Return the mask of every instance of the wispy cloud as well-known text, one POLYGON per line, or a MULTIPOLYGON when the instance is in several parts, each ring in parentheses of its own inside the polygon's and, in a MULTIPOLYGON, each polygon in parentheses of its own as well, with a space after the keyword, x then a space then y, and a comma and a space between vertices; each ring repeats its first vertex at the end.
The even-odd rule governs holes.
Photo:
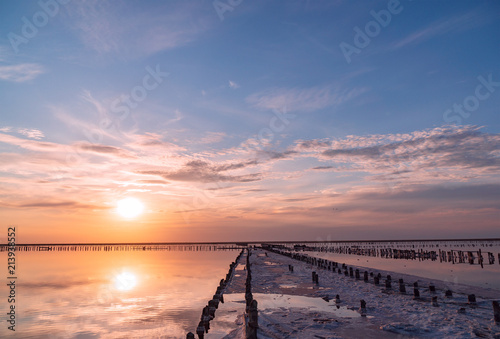
MULTIPOLYGON (((36 129, 32 129, 22 128, 17 130, 18 132, 19 133, 29 138, 35 139, 39 140, 45 137, 45 136, 42 131, 36 129)), ((7 131, 4 132, 8 132, 8 129, 7 131)))
POLYGON ((328 163, 324 165, 313 167, 314 170, 329 170, 338 172, 355 171, 370 173, 376 175, 367 179, 375 181, 383 181, 402 180, 410 183, 415 180, 424 181, 466 181, 474 178, 494 175, 500 168, 500 158, 497 153, 500 146, 500 135, 481 132, 479 127, 473 126, 444 127, 404 134, 396 134, 361 136, 349 136, 344 139, 332 140, 329 145, 323 140, 300 141, 294 148, 305 156, 315 155, 319 159, 328 163))
POLYGON ((324 87, 300 88, 276 88, 253 94, 247 97, 247 102, 258 108, 265 109, 278 110, 285 106, 288 111, 302 111, 309 112, 341 104, 356 97, 367 90, 362 88, 356 89, 341 89, 335 86, 322 86, 324 87))
POLYGON ((154 175, 162 177, 169 180, 193 182, 211 183, 218 182, 239 182, 241 183, 261 180, 261 174, 257 173, 236 175, 231 175, 222 172, 239 169, 258 164, 255 160, 243 162, 229 163, 218 165, 211 164, 205 161, 199 160, 188 161, 183 167, 178 169, 169 171, 161 170, 145 170, 136 172, 139 174, 154 175))
POLYGON ((230 80, 229 81, 229 87, 233 89, 236 89, 240 87, 238 84, 230 80))
POLYGON ((41 74, 45 72, 44 68, 40 65, 31 63, 25 63, 27 64, 8 65, 4 66, 0 66, 0 80, 10 81, 15 82, 24 82, 29 81, 34 79, 41 74))
POLYGON ((456 32, 460 32, 484 23, 486 22, 484 13, 478 11, 475 11, 449 18, 446 20, 441 20, 434 22, 423 28, 394 43, 391 49, 397 49, 407 45, 420 43, 428 40, 434 37, 454 31, 456 32))
POLYGON ((122 58, 144 56, 186 44, 192 40, 205 29, 206 23, 200 15, 194 20, 196 8, 186 3, 179 3, 175 6, 170 5, 166 12, 161 4, 146 7, 117 1, 106 2, 89 0, 74 2, 68 5, 71 19, 68 23, 75 28, 86 47, 103 54, 113 54, 122 58))

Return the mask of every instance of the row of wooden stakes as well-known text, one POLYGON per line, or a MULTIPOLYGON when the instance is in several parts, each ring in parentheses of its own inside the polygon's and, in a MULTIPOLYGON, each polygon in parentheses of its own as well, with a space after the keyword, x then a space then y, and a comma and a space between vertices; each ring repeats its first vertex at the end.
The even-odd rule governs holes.
MULTIPOLYGON (((210 321, 214 319, 216 310, 218 309, 219 303, 224 303, 223 293, 225 288, 229 282, 233 275, 235 268, 245 250, 242 250, 235 260, 230 265, 230 267, 225 279, 221 279, 221 280, 212 299, 208 301, 208 305, 203 308, 202 312, 201 319, 196 330, 196 335, 197 333, 199 339, 204 339, 204 334, 209 332, 210 326, 210 321)), ((188 332, 186 338, 189 339, 195 339, 194 333, 188 332)))
MULTIPOLYGON (((361 280, 361 275, 359 269, 353 269, 353 267, 349 267, 344 263, 340 265, 339 263, 325 259, 312 257, 307 255, 293 252, 285 251, 273 248, 266 248, 266 250, 298 260, 302 261, 317 267, 348 276, 357 280, 361 280)), ((373 272, 363 271, 363 280, 368 283, 371 276, 374 285, 379 285, 382 278, 381 273, 375 274, 373 272)), ((500 307, 498 301, 492 301, 493 310, 495 323, 500 324, 500 307)), ((436 287, 430 283, 428 289, 431 295, 431 301, 433 306, 438 307, 438 295, 432 295, 436 293, 436 287)), ((418 282, 413 282, 413 300, 426 300, 420 296, 420 292, 418 282)), ((387 275, 384 282, 386 291, 392 291, 392 279, 391 275, 387 275)), ((406 285, 403 279, 398 279, 399 291, 402 294, 406 294, 406 285)), ((472 307, 476 307, 476 297, 473 293, 468 296, 468 304, 472 307)), ((319 276, 314 270, 312 273, 312 282, 319 285, 319 276)), ((453 298, 453 292, 449 289, 444 292, 445 298, 453 298)), ((361 299, 361 311, 366 311, 366 302, 361 299)), ((458 313, 465 313, 465 308, 459 308, 458 313)), ((293 273, 293 266, 289 264, 289 271, 293 273)), ((340 297, 337 294, 336 298, 340 297)))

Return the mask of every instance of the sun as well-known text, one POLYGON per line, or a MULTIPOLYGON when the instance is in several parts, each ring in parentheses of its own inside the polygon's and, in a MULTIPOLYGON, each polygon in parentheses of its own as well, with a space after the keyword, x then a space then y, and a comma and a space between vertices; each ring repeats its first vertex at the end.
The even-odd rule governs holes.
POLYGON ((135 198, 129 197, 130 198, 125 198, 117 202, 117 213, 123 217, 128 218, 133 218, 138 216, 143 212, 144 208, 142 202, 135 198))

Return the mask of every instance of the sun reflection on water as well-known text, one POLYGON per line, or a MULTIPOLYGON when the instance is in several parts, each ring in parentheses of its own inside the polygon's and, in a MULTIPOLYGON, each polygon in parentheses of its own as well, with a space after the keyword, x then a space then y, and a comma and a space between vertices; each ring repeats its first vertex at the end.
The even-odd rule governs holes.
POLYGON ((120 291, 128 291, 133 289, 137 284, 137 279, 136 275, 130 272, 126 271, 123 272, 115 276, 114 283, 115 288, 120 291))

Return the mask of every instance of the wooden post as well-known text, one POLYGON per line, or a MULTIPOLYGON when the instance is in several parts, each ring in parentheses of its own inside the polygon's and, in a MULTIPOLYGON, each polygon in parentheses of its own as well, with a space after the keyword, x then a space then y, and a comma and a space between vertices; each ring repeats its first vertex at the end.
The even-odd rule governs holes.
POLYGON ((390 289, 392 288, 391 284, 391 280, 390 279, 386 279, 385 282, 385 288, 389 290, 390 289))
POLYGON ((257 301, 256 300, 252 300, 249 310, 248 315, 248 320, 246 328, 246 339, 257 339, 258 317, 257 301))
POLYGON ((430 286, 429 284, 429 290, 431 293, 435 293, 436 291, 435 286, 431 284, 430 286))
POLYGON ((187 333, 186 339, 195 339, 195 335, 191 332, 187 333))
POLYGON ((416 300, 420 299, 420 294, 418 288, 414 288, 414 295, 413 299, 416 300))
POLYGON ((449 298, 451 298, 453 296, 453 292, 450 290, 446 290, 445 292, 445 296, 449 298))
POLYGON ((498 301, 492 301, 492 303, 494 314, 494 319, 495 323, 499 324, 500 322, 500 306, 498 301))
POLYGON ((364 271, 364 281, 367 282, 368 282, 368 272, 366 271, 364 271))
POLYGON ((360 274, 359 269, 356 269, 355 272, 355 276, 356 280, 359 280, 360 278, 360 274))
POLYGON ((341 301, 338 293, 335 297, 335 300, 336 304, 340 303, 341 301))
POLYGON ((399 289, 400 293, 406 293, 406 290, 405 285, 403 279, 399 279, 399 289))
POLYGON ((468 296, 468 303, 471 304, 476 304, 476 298, 475 294, 471 294, 469 295, 468 296))
POLYGON ((201 320, 196 330, 197 336, 198 334, 198 339, 204 339, 205 329, 205 327, 202 321, 201 320))
POLYGON ((437 301, 438 297, 437 296, 433 296, 432 299, 432 306, 436 307, 440 306, 439 305, 437 301))
POLYGON ((378 276, 374 276, 374 283, 375 285, 379 285, 379 277, 378 276))

